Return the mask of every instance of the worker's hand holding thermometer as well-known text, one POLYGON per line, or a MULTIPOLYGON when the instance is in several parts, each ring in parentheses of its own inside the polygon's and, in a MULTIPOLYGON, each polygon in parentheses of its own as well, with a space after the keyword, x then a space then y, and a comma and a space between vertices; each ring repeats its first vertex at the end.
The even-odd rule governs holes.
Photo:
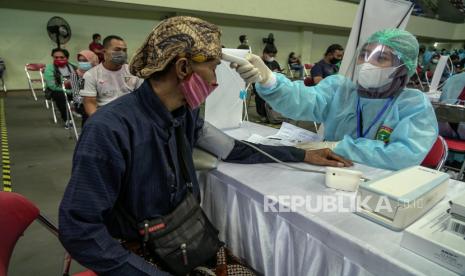
POLYGON ((266 87, 272 86, 276 81, 275 77, 272 72, 265 64, 262 59, 258 56, 253 54, 248 54, 246 58, 242 58, 224 53, 222 55, 222 59, 231 63, 231 67, 236 69, 240 76, 248 83, 255 83, 257 82, 266 87))

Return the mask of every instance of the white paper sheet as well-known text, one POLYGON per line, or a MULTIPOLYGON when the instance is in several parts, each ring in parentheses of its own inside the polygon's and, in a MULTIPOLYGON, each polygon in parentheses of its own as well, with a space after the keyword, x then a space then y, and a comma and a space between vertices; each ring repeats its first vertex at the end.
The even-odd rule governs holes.
POLYGON ((269 139, 260 135, 256 134, 252 134, 246 141, 257 144, 267 145, 276 146, 282 146, 281 141, 279 140, 273 139, 269 139))
POLYGON ((294 146, 299 143, 322 141, 321 137, 316 134, 312 132, 293 125, 285 122, 283 122, 280 129, 276 134, 265 137, 261 136, 257 134, 253 134, 246 140, 253 143, 268 145, 277 145, 294 146))
MULTIPOLYGON (((205 120, 220 129, 228 129, 240 127, 242 120, 243 102, 240 98, 240 91, 245 88, 245 83, 244 81, 235 70, 230 68, 229 62, 221 61, 221 64, 217 66, 216 72, 217 80, 219 85, 217 89, 207 98, 205 106, 205 120)), ((244 58, 249 51, 248 50, 234 49, 222 49, 223 52, 236 56, 244 58)))

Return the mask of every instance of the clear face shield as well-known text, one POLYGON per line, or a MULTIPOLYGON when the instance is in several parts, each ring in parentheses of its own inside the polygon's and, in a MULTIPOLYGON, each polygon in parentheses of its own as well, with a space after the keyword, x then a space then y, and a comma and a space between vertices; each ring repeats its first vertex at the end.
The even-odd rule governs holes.
POLYGON ((400 67, 404 66, 403 63, 390 47, 381 44, 374 43, 370 44, 365 44, 356 52, 356 56, 352 59, 354 71, 351 78, 354 83, 365 90, 385 90, 382 88, 388 88, 390 85, 398 75, 397 73, 400 67))

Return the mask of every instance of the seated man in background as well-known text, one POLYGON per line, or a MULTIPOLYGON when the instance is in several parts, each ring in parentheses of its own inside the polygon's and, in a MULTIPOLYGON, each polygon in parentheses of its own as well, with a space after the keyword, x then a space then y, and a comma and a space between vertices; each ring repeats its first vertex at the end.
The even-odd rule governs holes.
POLYGON ((240 35, 239 38, 240 44, 237 48, 237 49, 241 49, 250 50, 250 46, 248 44, 248 40, 246 35, 240 35))
MULTIPOLYGON (((226 161, 244 163, 272 162, 269 158, 217 130, 199 117, 199 106, 217 86, 215 70, 221 59, 220 31, 217 26, 193 17, 177 16, 165 20, 156 26, 136 53, 130 65, 132 73, 145 80, 143 84, 133 92, 114 101, 89 118, 79 138, 74 154, 72 174, 60 206, 59 223, 60 239, 67 251, 80 263, 101 275, 166 275, 176 269, 185 268, 190 271, 198 265, 213 267, 209 272, 215 274, 215 266, 225 259, 231 260, 220 243, 214 243, 213 254, 192 254, 199 248, 203 249, 212 248, 210 243, 199 243, 197 239, 207 236, 217 239, 217 231, 209 229, 208 220, 188 227, 183 224, 173 230, 173 239, 163 236, 165 242, 177 244, 171 252, 175 263, 167 264, 170 255, 159 255, 150 245, 152 241, 157 241, 156 235, 172 225, 167 215, 172 215, 191 210, 183 210, 187 199, 194 197, 197 206, 200 193, 192 158, 193 146, 199 146, 226 161), (191 232, 196 235, 184 246, 180 240, 191 232), (166 224, 150 224, 156 217, 168 220, 166 224)), ((305 162, 319 165, 350 166, 351 162, 334 155, 330 150, 305 151, 294 148, 255 145, 283 161, 305 162)), ((245 265, 238 265, 236 275, 254 275, 245 265)))
POLYGON ((300 61, 299 57, 296 56, 294 52, 291 52, 289 55, 288 59, 288 63, 290 67, 291 70, 298 71, 299 73, 299 79, 303 79, 304 72, 304 68, 300 61))
POLYGON ((450 57, 450 65, 454 67, 453 68, 454 74, 460 73, 465 69, 462 67, 462 63, 460 62, 460 58, 458 54, 452 54, 450 57))
MULTIPOLYGON (((268 43, 264 47, 262 55, 262 59, 265 64, 271 71, 276 72, 281 72, 283 71, 280 66, 278 62, 275 59, 275 58, 277 54, 277 49, 274 44, 268 43)), ((255 90, 255 88, 253 85, 253 89, 255 96, 256 110, 257 112, 260 116, 262 121, 264 122, 268 122, 267 115, 266 107, 266 103, 255 90)))
POLYGON ((92 41, 89 45, 89 50, 95 53, 98 57, 99 63, 104 61, 104 53, 103 49, 104 49, 103 45, 101 43, 101 38, 100 34, 96 33, 92 35, 92 41))
POLYGON ((110 35, 105 38, 103 42, 105 61, 94 67, 84 74, 84 88, 79 92, 83 98, 83 102, 86 113, 90 116, 95 113, 98 108, 139 87, 142 82, 140 79, 130 74, 127 63, 127 48, 126 44, 122 38, 114 35, 110 35))
POLYGON ((400 29, 387 29, 371 35, 354 58, 356 65, 353 79, 337 74, 326 78, 314 87, 307 87, 300 81, 292 82, 279 74, 272 73, 258 56, 252 55, 249 58, 250 63, 239 66, 237 70, 247 82, 261 81, 256 86, 257 91, 272 108, 287 117, 296 120, 312 121, 324 123, 324 143, 310 145, 306 148, 329 147, 342 156, 360 163, 384 169, 397 170, 420 164, 428 153, 437 138, 438 130, 436 117, 432 106, 426 95, 419 90, 406 88, 409 79, 416 71, 419 47, 416 38, 408 32, 400 29))
MULTIPOLYGON (((442 89, 442 93, 440 97, 440 102, 448 104, 454 104, 465 105, 465 72, 454 75, 449 78, 445 83, 442 89)), ((439 127, 439 133, 444 137, 465 140, 465 117, 464 122, 459 124, 452 123, 440 122, 439 127)))
POLYGON ((70 100, 72 99, 72 95, 70 79, 71 75, 76 69, 75 65, 68 62, 69 52, 65 49, 56 48, 52 50, 51 55, 53 58, 53 64, 47 64, 44 73, 44 78, 47 90, 51 93, 51 97, 55 103, 60 113, 62 119, 66 128, 68 128, 72 125, 66 106, 66 97, 70 100))
POLYGON ((342 46, 338 44, 331 44, 327 49, 324 55, 324 58, 319 61, 320 62, 315 63, 311 70, 311 76, 314 84, 318 84, 321 80, 329 76, 337 73, 339 69, 337 65, 341 61, 343 57, 344 51, 342 46))

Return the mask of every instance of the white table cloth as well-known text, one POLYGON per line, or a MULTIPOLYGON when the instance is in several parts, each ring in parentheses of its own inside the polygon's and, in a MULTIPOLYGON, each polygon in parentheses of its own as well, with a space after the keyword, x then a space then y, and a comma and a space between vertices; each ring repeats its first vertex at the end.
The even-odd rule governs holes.
MULTIPOLYGON (((290 195, 309 196, 310 202, 317 202, 317 196, 339 196, 346 207, 355 193, 341 192, 327 188, 324 184, 324 175, 293 170, 279 164, 264 164, 246 165, 221 162, 218 168, 208 173, 201 182, 203 206, 205 211, 220 232, 220 237, 234 253, 246 259, 256 269, 267 275, 435 275, 447 276, 454 273, 400 246, 402 232, 395 232, 350 212, 315 212, 304 207, 298 208, 292 212, 264 212, 264 196, 290 195)), ((246 122, 241 129, 227 131, 229 135, 243 140, 254 133, 265 136, 274 134, 277 130, 246 122)), ((356 164, 354 169, 362 170, 367 178, 371 178, 390 172, 356 164)), ((450 181, 448 198, 460 192, 465 192, 465 182, 450 181)), ((324 170, 324 168, 301 164, 299 166, 324 170)))

